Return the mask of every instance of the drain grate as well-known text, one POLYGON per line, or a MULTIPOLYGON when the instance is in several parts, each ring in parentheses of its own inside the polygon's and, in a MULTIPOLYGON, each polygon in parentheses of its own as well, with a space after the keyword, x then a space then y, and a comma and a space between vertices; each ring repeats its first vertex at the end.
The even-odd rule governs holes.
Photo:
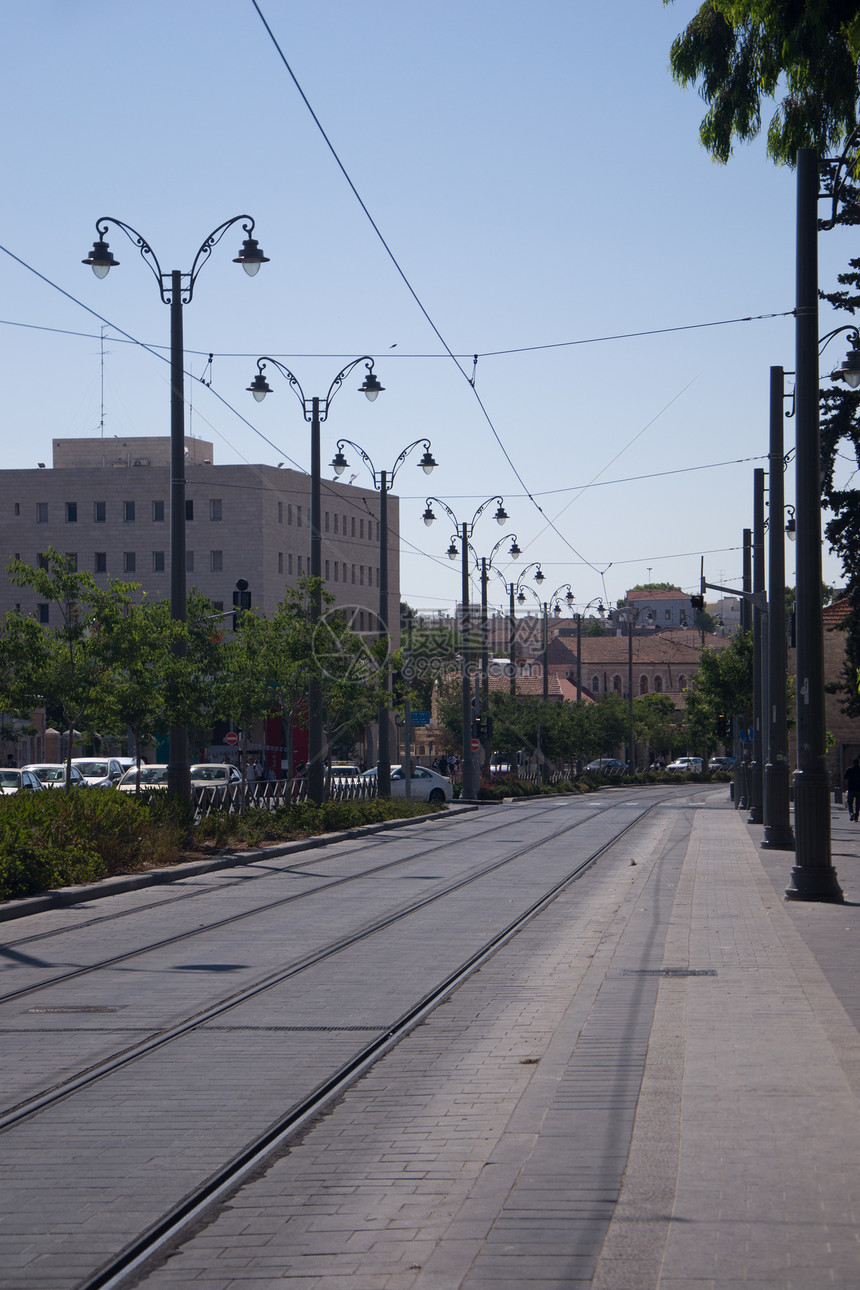
POLYGON ((32 1014, 96 1014, 115 1013, 126 1005, 116 1006, 81 1005, 79 1006, 59 1006, 33 1007, 26 1011, 32 1014))
POLYGON ((712 969, 669 968, 636 969, 625 968, 621 974, 625 976, 636 975, 671 977, 717 977, 717 971, 712 969))

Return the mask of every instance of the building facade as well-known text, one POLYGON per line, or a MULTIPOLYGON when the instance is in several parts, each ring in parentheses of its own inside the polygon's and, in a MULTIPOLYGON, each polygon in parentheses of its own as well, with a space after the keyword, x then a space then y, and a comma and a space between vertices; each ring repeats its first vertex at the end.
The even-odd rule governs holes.
MULTIPOLYGON (((54 439, 52 465, 31 470, 0 470, 0 562, 4 566, 14 556, 36 567, 50 546, 72 557, 78 569, 91 571, 97 583, 106 587, 109 577, 138 584, 150 597, 169 598, 170 538, 169 437, 137 437, 125 439, 54 439)), ((211 442, 186 437, 186 584, 211 600, 214 612, 231 610, 237 580, 247 580, 252 607, 270 616, 288 588, 310 572, 310 477, 298 471, 264 465, 216 465, 211 442)), ((322 571, 324 583, 357 632, 377 633, 379 605, 379 495, 372 491, 326 480, 322 481, 322 571)), ((395 646, 399 640, 399 544, 399 501, 388 495, 388 621, 395 646)), ((13 586, 5 572, 0 573, 0 612, 17 608, 52 626, 53 606, 41 604, 32 589, 13 586)))

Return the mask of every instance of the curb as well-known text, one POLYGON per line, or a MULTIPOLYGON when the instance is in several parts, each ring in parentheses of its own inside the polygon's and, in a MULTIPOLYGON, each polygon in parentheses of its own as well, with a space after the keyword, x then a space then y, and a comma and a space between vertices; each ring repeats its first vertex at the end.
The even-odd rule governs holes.
POLYGON ((189 862, 145 872, 107 878, 96 884, 88 884, 53 890, 37 895, 9 901, 0 906, 0 923, 42 912, 157 885, 174 882, 221 869, 255 863, 262 858, 280 857, 317 849, 340 842, 397 828, 449 818, 478 809, 477 804, 450 806, 447 811, 429 815, 383 821, 289 843, 280 844, 189 862))

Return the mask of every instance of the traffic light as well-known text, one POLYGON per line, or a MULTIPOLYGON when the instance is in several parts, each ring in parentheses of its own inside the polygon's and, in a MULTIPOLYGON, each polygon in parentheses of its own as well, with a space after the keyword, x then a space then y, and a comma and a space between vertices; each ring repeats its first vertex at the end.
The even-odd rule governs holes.
POLYGON ((251 607, 251 594, 248 588, 248 582, 244 579, 240 578, 236 583, 236 590, 234 590, 232 599, 234 608, 232 623, 234 632, 238 626, 240 614, 235 611, 249 610, 251 607))
POLYGON ((720 740, 725 740, 727 733, 727 721, 724 714, 719 714, 717 718, 717 735, 720 740))
POLYGON ((700 611, 704 609, 704 595, 691 595, 690 598, 691 604, 693 609, 700 611))

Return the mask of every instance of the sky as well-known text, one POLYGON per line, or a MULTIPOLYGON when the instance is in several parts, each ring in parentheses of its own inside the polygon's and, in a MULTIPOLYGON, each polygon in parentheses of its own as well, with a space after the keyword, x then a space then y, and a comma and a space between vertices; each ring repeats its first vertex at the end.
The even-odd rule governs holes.
MULTIPOLYGON (((5 118, 0 261, 0 359, 4 467, 29 468, 50 459, 52 438, 169 434, 168 314, 151 273, 119 230, 106 235, 120 266, 99 282, 85 265, 101 215, 124 220, 150 243, 163 270, 188 270, 210 231, 237 214, 250 214, 269 263, 251 280, 232 262, 243 236, 237 224, 204 263, 184 315, 189 433, 215 441, 215 462, 309 465, 310 431, 287 384, 272 376, 273 396, 258 405, 246 391, 260 354, 275 355, 295 373, 306 395, 324 395, 342 366, 370 354, 385 392, 370 405, 351 376, 333 398, 323 430, 322 459, 330 462, 340 437, 361 443, 379 470, 390 470, 404 447, 427 437, 439 466, 429 479, 418 469, 419 447, 400 466, 392 491, 401 498, 401 596, 420 612, 451 612, 460 594, 460 566, 445 557, 454 526, 440 506, 432 529, 421 522, 427 495, 440 498, 463 524, 491 497, 501 496, 511 521, 500 531, 487 508, 474 525, 474 553, 488 557, 501 536, 514 534, 524 555, 515 564, 496 551, 490 601, 507 605, 504 583, 538 560, 546 576, 540 597, 571 585, 578 608, 652 580, 697 591, 702 557, 709 582, 739 585, 743 529, 752 527, 753 469, 767 466, 769 368, 794 366, 795 175, 767 160, 763 139, 737 149, 728 166, 714 164, 697 139, 704 103, 670 77, 669 45, 699 6, 691 0, 619 0, 603 5, 573 0, 434 0, 434 5, 257 0, 150 0, 143 9, 93 0, 32 0, 5 13, 0 88, 5 118)), ((820 236, 820 283, 829 288, 854 251, 850 229, 820 236)), ((847 348, 837 337, 821 360, 828 373, 847 348)), ((841 584, 839 563, 825 552, 825 581, 841 584)), ((846 321, 824 305, 820 333, 846 321)), ((793 582, 793 548, 787 544, 787 582, 793 582)))

